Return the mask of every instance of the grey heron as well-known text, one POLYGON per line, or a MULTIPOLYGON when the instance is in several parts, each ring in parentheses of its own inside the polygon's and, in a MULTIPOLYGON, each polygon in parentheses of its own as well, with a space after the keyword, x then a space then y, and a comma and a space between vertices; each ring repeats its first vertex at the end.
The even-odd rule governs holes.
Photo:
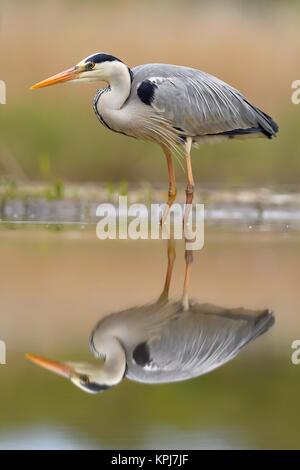
POLYGON ((30 88, 35 89, 67 81, 82 82, 90 82, 105 81, 109 86, 97 91, 93 105, 95 113, 102 124, 111 130, 131 137, 155 142, 161 146, 166 157, 169 183, 168 204, 170 208, 176 197, 176 181, 172 156, 179 148, 185 157, 187 182, 186 193, 186 205, 193 202, 194 183, 190 153, 192 146, 204 142, 213 142, 231 139, 250 137, 261 137, 272 138, 278 131, 278 126, 271 117, 249 102, 240 92, 221 80, 207 73, 188 67, 156 63, 140 65, 130 68, 118 58, 106 53, 95 53, 82 60, 75 66, 38 83, 30 88))
POLYGON ((30 354, 26 358, 37 364, 69 379, 80 388, 87 392, 94 393, 100 392, 119 384, 125 377, 134 381, 152 384, 182 381, 202 375, 230 361, 249 343, 267 331, 274 323, 274 315, 267 310, 252 310, 241 308, 230 309, 208 304, 201 304, 187 299, 188 280, 190 276, 191 258, 187 253, 183 296, 181 301, 169 301, 168 296, 174 262, 174 252, 171 246, 168 258, 168 266, 164 288, 158 300, 154 303, 128 309, 106 316, 97 323, 90 337, 90 347, 92 354, 101 361, 97 364, 57 362, 30 354))

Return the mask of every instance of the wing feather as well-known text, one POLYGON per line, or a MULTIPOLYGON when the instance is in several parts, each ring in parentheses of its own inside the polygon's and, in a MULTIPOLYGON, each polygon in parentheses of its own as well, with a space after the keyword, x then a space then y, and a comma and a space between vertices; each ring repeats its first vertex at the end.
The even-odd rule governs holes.
POLYGON ((149 357, 149 363, 142 368, 137 366, 128 369, 128 377, 138 381, 153 383, 178 381, 202 375, 226 363, 232 359, 250 342, 268 330, 274 323, 274 316, 268 310, 228 309, 208 304, 192 303, 188 311, 183 311, 180 303, 173 303, 174 312, 160 330, 148 340, 147 345, 149 357))
POLYGON ((241 93, 226 83, 211 75, 191 68, 161 64, 149 64, 134 68, 133 88, 136 92, 141 84, 146 80, 152 82, 155 88, 153 98, 150 105, 155 112, 176 129, 181 129, 185 135, 193 137, 220 134, 236 130, 256 128, 270 137, 277 133, 278 127, 270 117, 248 102, 241 93))

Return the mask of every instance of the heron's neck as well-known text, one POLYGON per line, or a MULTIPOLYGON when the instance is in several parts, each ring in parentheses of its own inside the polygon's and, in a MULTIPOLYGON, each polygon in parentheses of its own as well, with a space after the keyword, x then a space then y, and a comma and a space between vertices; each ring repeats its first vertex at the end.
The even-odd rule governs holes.
POLYGON ((99 339, 101 346, 101 351, 97 351, 101 354, 105 355, 105 362, 100 372, 101 377, 100 381, 105 377, 105 383, 109 385, 114 385, 118 383, 123 379, 126 369, 126 356, 125 351, 123 347, 117 338, 113 337, 104 336, 99 339))
POLYGON ((108 75, 106 80, 109 86, 107 93, 103 93, 99 101, 100 109, 110 111, 120 110, 129 96, 131 89, 131 77, 130 72, 128 68, 124 63, 120 62, 114 62, 110 72, 108 75))

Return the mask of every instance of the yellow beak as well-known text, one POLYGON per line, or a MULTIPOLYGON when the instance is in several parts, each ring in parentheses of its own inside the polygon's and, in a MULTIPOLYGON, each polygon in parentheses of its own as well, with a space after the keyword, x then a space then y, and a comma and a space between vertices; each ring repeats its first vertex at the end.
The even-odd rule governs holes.
POLYGON ((66 70, 62 72, 52 76, 42 81, 37 83, 30 87, 31 90, 37 89, 53 85, 58 83, 62 83, 67 81, 72 80, 77 78, 80 71, 83 71, 78 67, 73 67, 71 68, 66 70))
POLYGON ((26 358, 32 362, 54 373, 69 379, 75 375, 76 374, 72 367, 62 363, 44 358, 36 355, 30 354, 26 354, 26 358))

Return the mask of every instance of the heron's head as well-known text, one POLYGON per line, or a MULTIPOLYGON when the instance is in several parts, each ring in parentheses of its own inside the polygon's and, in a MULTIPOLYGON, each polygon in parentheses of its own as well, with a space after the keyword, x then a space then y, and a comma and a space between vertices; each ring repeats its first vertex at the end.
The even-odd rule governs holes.
POLYGON ((124 63, 114 56, 104 53, 97 53, 92 55, 91 55, 81 61, 76 65, 62 72, 52 76, 32 86, 31 89, 36 89, 45 87, 59 83, 68 82, 89 82, 104 81, 109 83, 112 77, 118 76, 120 74, 128 73, 129 69, 124 63))
POLYGON ((119 373, 110 374, 105 365, 105 359, 103 358, 100 363, 96 364, 65 362, 60 362, 43 358, 43 357, 27 353, 26 358, 36 364, 56 374, 68 379, 79 388, 89 393, 94 394, 104 391, 119 383, 124 377, 126 365, 124 367, 119 373))

